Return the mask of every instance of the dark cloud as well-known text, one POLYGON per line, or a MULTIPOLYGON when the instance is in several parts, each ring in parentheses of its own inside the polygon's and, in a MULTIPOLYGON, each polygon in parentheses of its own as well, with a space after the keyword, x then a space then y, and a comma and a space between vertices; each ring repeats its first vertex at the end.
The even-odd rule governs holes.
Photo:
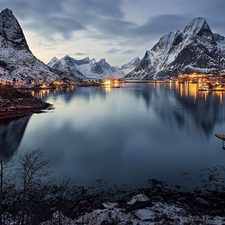
POLYGON ((77 30, 81 30, 86 28, 83 26, 78 22, 72 19, 66 18, 50 18, 47 22, 54 26, 57 30, 65 31, 69 29, 74 31, 77 30))
POLYGON ((121 49, 112 48, 113 49, 109 49, 107 52, 106 50, 106 53, 113 54, 117 53, 121 51, 121 49))
POLYGON ((2 9, 5 8, 9 8, 13 11, 17 18, 22 19, 26 19, 31 20, 34 22, 37 17, 39 21, 44 21, 49 17, 46 15, 51 15, 52 13, 59 12, 61 9, 61 5, 60 0, 50 0, 46 1, 42 0, 37 1, 21 0, 4 0, 0 2, 0 6, 2 9))
POLYGON ((44 30, 48 32, 51 31, 54 33, 61 33, 61 34, 65 39, 69 39, 72 34, 72 32, 79 30, 86 30, 86 28, 80 23, 73 19, 65 18, 51 18, 46 22, 52 25, 50 28, 49 26, 47 30, 44 30))
POLYGON ((225 1, 223 0, 217 0, 213 5, 212 2, 208 0, 206 0, 206 4, 203 6, 204 8, 205 15, 204 15, 213 32, 215 32, 219 33, 224 36, 225 36, 224 23, 225 25, 225 15, 224 11, 225 7, 225 1))
POLYGON ((107 20, 101 21, 99 25, 99 31, 108 36, 112 35, 117 36, 125 36, 131 32, 136 26, 134 23, 121 20, 115 19, 109 19, 107 20))
MULTIPOLYGON (((100 26, 106 27, 108 23, 110 27, 109 30, 112 29, 116 32, 117 21, 112 22, 113 19, 123 19, 123 14, 120 9, 121 1, 119 0, 110 1, 100 0, 63 0, 47 0, 49 1, 41 0, 36 1, 22 0, 4 0, 0 2, 0 7, 3 9, 7 7, 11 9, 14 13, 17 18, 22 20, 26 20, 25 27, 30 30, 37 32, 42 35, 46 36, 47 40, 51 35, 60 34, 66 39, 70 38, 74 31, 81 30, 87 30, 86 26, 93 27, 97 27, 98 30, 100 26), (107 24, 101 21, 108 21, 107 24)), ((120 27, 123 25, 121 23, 120 27)))
POLYGON ((137 51, 133 50, 129 49, 131 50, 126 50, 114 48, 111 48, 113 49, 108 49, 110 50, 106 51, 106 53, 113 54, 125 54, 123 55, 127 54, 131 54, 137 51))
MULTIPOLYGON (((190 14, 190 17, 178 15, 173 13, 167 15, 163 14, 152 17, 149 16, 149 20, 142 25, 138 25, 133 22, 125 20, 124 12, 121 9, 123 1, 121 0, 108 1, 104 0, 47 0, 49 1, 43 0, 34 1, 26 0, 4 0, 0 2, 0 7, 10 7, 20 19, 25 20, 24 25, 26 29, 32 30, 40 35, 44 36, 48 40, 53 40, 55 35, 59 34, 66 40, 71 38, 75 33, 73 32, 86 31, 85 36, 98 39, 110 39, 121 38, 130 39, 139 38, 143 40, 156 37, 160 38, 160 35, 163 35, 171 31, 175 31, 178 29, 183 29, 184 25, 188 23, 193 18, 190 14)), ((154 9, 154 4, 149 3, 150 11, 154 9)), ((218 0, 221 9, 224 4, 222 1, 218 0)), ((216 4, 212 4, 207 0, 206 1, 209 5, 213 5, 215 7, 216 4)), ((172 8, 172 4, 170 10, 168 7, 168 13, 172 8)), ((196 6, 200 7, 197 2, 196 6)), ((204 5, 207 11, 208 8, 204 5)), ((222 9, 219 10, 222 14, 222 9)))
POLYGON ((103 0, 63 0, 47 0, 49 1, 41 0, 36 1, 22 0, 7 0, 0 3, 0 7, 4 8, 6 6, 11 8, 18 19, 27 20, 24 24, 25 28, 37 32, 48 40, 55 39, 53 38, 56 34, 60 34, 64 39, 70 39, 75 32, 81 30, 86 30, 88 35, 92 36, 92 31, 93 27, 98 33, 103 33, 109 38, 113 35, 120 34, 126 31, 126 28, 133 24, 123 20, 124 15, 120 8, 122 0, 107 1, 103 0), (48 39, 50 35, 52 38, 48 39))
POLYGON ((66 4, 74 11, 74 15, 81 14, 83 14, 85 19, 86 18, 88 19, 91 17, 96 17, 94 18, 100 17, 104 17, 108 18, 108 17, 121 19, 124 17, 123 13, 120 8, 122 1, 120 0, 112 0, 114 1, 106 0, 66 0, 65 3, 66 4))
MULTIPOLYGON (((53 37, 56 33, 60 33, 65 39, 71 38, 70 37, 74 31, 87 30, 87 36, 105 39, 108 39, 116 37, 126 37, 124 38, 142 36, 156 36, 165 34, 171 31, 175 31, 178 29, 183 29, 184 25, 186 24, 195 17, 209 15, 213 24, 217 29, 222 28, 223 21, 225 20, 224 12, 225 4, 225 0, 216 0, 212 2, 211 0, 205 0, 193 1, 195 0, 184 1, 182 5, 177 1, 173 1, 167 11, 173 13, 164 14, 160 13, 160 8, 155 9, 156 5, 155 1, 145 1, 149 3, 149 20, 144 24, 138 27, 135 23, 125 20, 124 12, 120 9, 124 0, 105 1, 107 0, 47 0, 32 1, 28 0, 2 0, 0 3, 0 8, 11 8, 16 16, 22 20, 26 20, 25 24, 26 28, 35 30, 35 32, 39 32, 47 38, 52 35, 53 37), (159 15, 152 17, 150 12, 158 9, 159 15), (178 11, 183 6, 182 11, 178 11), (96 32, 91 32, 93 28, 96 32)), ((163 5, 163 0, 161 4, 161 8, 163 5)))
POLYGON ((121 54, 132 54, 136 52, 136 50, 124 50, 126 51, 122 51, 121 54))
POLYGON ((159 15, 161 16, 156 16, 150 19, 143 25, 133 30, 133 35, 147 36, 148 38, 152 36, 158 36, 166 34, 172 31, 176 31, 175 32, 179 29, 184 29, 184 24, 188 24, 186 23, 190 22, 191 18, 187 18, 182 16, 176 15, 159 15))
POLYGON ((87 53, 81 53, 77 52, 79 53, 75 53, 75 55, 79 56, 88 55, 87 53))

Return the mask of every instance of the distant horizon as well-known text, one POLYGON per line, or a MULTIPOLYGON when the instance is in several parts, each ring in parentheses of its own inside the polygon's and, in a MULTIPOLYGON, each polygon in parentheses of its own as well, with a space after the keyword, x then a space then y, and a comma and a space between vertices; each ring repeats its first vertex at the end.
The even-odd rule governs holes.
POLYGON ((22 28, 30 49, 37 58, 47 64, 54 56, 60 59, 66 55, 79 60, 86 57, 95 58, 97 62, 103 57, 112 66, 121 66, 136 57, 143 58, 146 51, 151 49, 159 40, 162 36, 167 34, 172 31, 183 30, 190 21, 197 17, 205 18, 213 32, 225 36, 224 26, 225 22, 225 16, 223 11, 225 7, 225 1, 221 0, 209 1, 211 0, 183 0, 181 5, 179 0, 169 1, 163 0, 159 2, 155 0, 142 0, 138 1, 120 0, 111 1, 93 0, 76 0, 72 1, 68 0, 60 0, 31 2, 27 0, 12 0, 0 2, 0 9, 8 8, 12 10, 22 28))

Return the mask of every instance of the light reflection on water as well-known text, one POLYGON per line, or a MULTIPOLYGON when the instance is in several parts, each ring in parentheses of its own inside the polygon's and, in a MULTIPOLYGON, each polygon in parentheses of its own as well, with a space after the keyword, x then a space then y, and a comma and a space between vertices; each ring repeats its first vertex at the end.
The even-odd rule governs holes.
POLYGON ((198 92, 198 84, 159 83, 153 84, 142 83, 138 84, 126 84, 120 88, 104 87, 79 87, 72 89, 53 91, 47 90, 31 93, 50 103, 54 104, 55 108, 52 113, 38 114, 33 115, 30 119, 18 150, 21 153, 28 149, 40 148, 45 153, 45 157, 52 158, 52 169, 58 173, 63 170, 70 174, 77 183, 87 185, 98 179, 109 182, 109 184, 127 184, 134 188, 148 186, 148 180, 152 178, 163 180, 171 184, 178 184, 184 187, 193 187, 199 185, 200 179, 197 172, 202 168, 211 168, 217 165, 224 166, 225 154, 221 147, 221 141, 214 137, 214 133, 225 133, 224 123, 225 119, 224 92, 198 92), (190 174, 187 180, 182 174, 190 174))

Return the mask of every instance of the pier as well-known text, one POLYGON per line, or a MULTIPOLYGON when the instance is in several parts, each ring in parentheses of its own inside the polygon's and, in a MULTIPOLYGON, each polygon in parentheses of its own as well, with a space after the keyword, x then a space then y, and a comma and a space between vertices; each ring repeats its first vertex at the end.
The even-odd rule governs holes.
POLYGON ((225 139, 225 135, 223 134, 215 134, 216 137, 222 140, 222 147, 225 151, 225 142, 224 144, 225 139))

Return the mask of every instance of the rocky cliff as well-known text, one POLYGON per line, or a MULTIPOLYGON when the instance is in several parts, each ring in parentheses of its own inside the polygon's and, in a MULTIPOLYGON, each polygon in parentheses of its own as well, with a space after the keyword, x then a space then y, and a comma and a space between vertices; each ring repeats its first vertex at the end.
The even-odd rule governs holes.
POLYGON ((135 68, 135 69, 125 76, 125 79, 165 79, 178 76, 179 75, 185 73, 189 74, 194 72, 201 73, 210 73, 225 72, 225 38, 218 34, 213 34, 205 19, 201 18, 195 18, 187 25, 183 31, 178 31, 175 33, 171 32, 161 38, 152 49, 146 52, 144 57, 141 61, 140 65, 135 68))

